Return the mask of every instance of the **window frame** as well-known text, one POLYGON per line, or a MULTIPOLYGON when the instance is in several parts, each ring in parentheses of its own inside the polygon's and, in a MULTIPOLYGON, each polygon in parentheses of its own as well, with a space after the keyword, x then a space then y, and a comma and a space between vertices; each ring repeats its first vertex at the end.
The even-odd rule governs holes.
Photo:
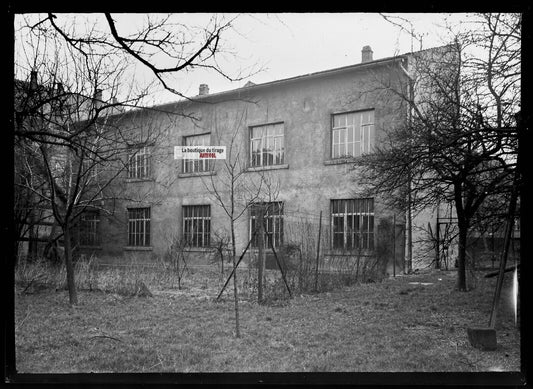
POLYGON ((210 247, 211 241, 211 204, 194 204, 192 205, 182 205, 182 237, 185 242, 192 247, 201 248, 210 247))
MULTIPOLYGON (((249 230, 249 239, 252 239, 253 229, 254 231, 257 216, 256 212, 258 212, 260 208, 266 205, 266 211, 265 216, 267 229, 266 229, 265 233, 269 240, 264 239, 266 249, 270 250, 270 245, 269 241, 271 241, 274 248, 277 248, 283 244, 284 238, 284 202, 280 201, 275 201, 271 202, 265 202, 253 203, 250 207, 249 230), (278 211, 272 214, 272 210, 278 211)), ((258 248, 258 241, 259 235, 256 235, 254 239, 251 242, 251 246, 254 250, 258 248)))
POLYGON ((136 180, 149 179, 151 176, 151 150, 149 146, 133 146, 128 154, 128 159, 127 178, 132 180, 136 180))
POLYGON ((263 168, 271 166, 279 166, 285 164, 285 123, 281 121, 280 122, 276 122, 251 126, 249 128, 249 166, 252 168, 263 168), (267 147, 272 140, 273 151, 270 154, 264 146, 265 142, 267 147), (265 163, 265 154, 268 162, 268 155, 272 154, 272 163, 267 163, 265 163), (259 152, 254 152, 254 143, 259 143, 258 148, 259 152), (261 136, 254 136, 254 131, 261 130, 261 136), (273 134, 269 136, 268 129, 273 128, 273 134), (258 154, 259 156, 259 162, 254 155, 258 154), (281 128, 281 133, 277 133, 279 128, 281 128))
POLYGON ((356 250, 371 251, 375 250, 375 203, 374 198, 354 198, 350 199, 332 199, 330 205, 330 211, 331 247, 333 250, 356 251, 356 250), (335 223, 342 217, 342 231, 338 231, 338 225, 335 223), (342 236, 342 245, 339 244, 338 236, 342 236), (340 208, 344 209, 339 213, 340 208))
POLYGON ((375 109, 367 109, 354 111, 340 112, 331 114, 331 129, 330 134, 331 147, 330 151, 331 159, 357 158, 372 151, 375 141, 375 109), (353 115, 359 118, 359 124, 357 127, 354 119, 350 125, 347 118, 353 115), (336 126, 336 118, 345 117, 344 121, 344 125, 340 125, 336 126), (371 115, 371 119, 367 122, 364 121, 366 114, 371 115), (359 130, 359 140, 356 140, 356 130, 359 130), (343 136, 343 141, 340 141, 342 130, 345 130, 343 136), (339 146, 338 154, 335 151, 335 146, 339 146), (339 141, 335 142, 337 132, 339 141), (350 144, 352 145, 351 150, 348 150, 350 144), (344 153, 340 150, 343 145, 344 153), (357 144, 358 149, 355 148, 357 144))
POLYGON ((127 208, 128 224, 128 247, 149 247, 151 239, 151 207, 133 207, 127 208))
POLYGON ((100 246, 100 215, 98 211, 85 211, 80 215, 79 234, 79 242, 80 246, 91 247, 96 247, 100 246), (88 216, 95 218, 87 219, 88 216))
MULTIPOLYGON (((191 174, 207 172, 211 171, 213 166, 212 160, 208 159, 199 160, 187 159, 183 159, 182 164, 182 174, 191 174), (188 170, 190 165, 192 166, 192 170, 188 170)), ((206 133, 198 134, 183 136, 182 142, 183 146, 210 146, 211 140, 211 132, 206 133), (206 137, 207 140, 204 140, 204 143, 207 142, 207 144, 187 144, 188 140, 194 138, 199 138, 202 137, 206 137)))

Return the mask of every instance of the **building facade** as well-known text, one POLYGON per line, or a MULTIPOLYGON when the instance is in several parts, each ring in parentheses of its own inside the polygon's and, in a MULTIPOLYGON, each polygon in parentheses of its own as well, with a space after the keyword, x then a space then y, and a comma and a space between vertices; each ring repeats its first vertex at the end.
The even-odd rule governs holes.
MULTIPOLYGON (((180 102, 124 113, 115 117, 119 127, 127 128, 135 122, 135 128, 155 133, 151 141, 132 145, 128 169, 114 184, 124 189, 124 194, 113 203, 112 217, 95 214, 87 218, 87 228, 91 231, 94 252, 103 256, 133 255, 145 259, 164 255, 174 237, 184 239, 198 255, 198 262, 208 258, 216 241, 224 236, 228 241, 231 234, 228 210, 234 202, 236 251, 238 255, 246 248, 257 225, 259 205, 268 205, 265 212, 266 229, 275 247, 290 243, 302 245, 302 236, 318 234, 318 225, 322 224, 320 257, 323 263, 352 258, 357 254, 368 257, 375 255, 383 232, 395 223, 394 256, 398 270, 403 266, 405 252, 404 213, 386 207, 378 196, 369 195, 357 180, 358 173, 351 162, 374 147, 386 131, 404 123, 407 118, 407 108, 396 94, 391 92, 391 85, 398 89, 405 88, 410 55, 373 60, 371 50, 365 47, 359 64, 262 84, 249 83, 238 89, 210 95, 207 85, 201 85, 198 96, 180 102), (174 147, 187 145, 226 146, 226 160, 183 160, 174 158, 174 147), (233 175, 229 173, 228 165, 233 167, 233 175), (232 197, 231 181, 235 183, 232 197)), ((250 253, 254 252, 258 242, 252 239, 250 253)))

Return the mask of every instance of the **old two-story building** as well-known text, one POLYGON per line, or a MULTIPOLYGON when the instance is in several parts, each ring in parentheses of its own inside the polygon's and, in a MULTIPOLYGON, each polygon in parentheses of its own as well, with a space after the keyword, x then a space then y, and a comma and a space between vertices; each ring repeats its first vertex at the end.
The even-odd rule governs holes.
MULTIPOLYGON (((133 127, 152 133, 151 141, 132 145, 128 168, 115 183, 125 191, 112 204, 112 217, 94 213, 87 227, 95 238, 86 248, 101 256, 135 256, 144 261, 164 254, 173 238, 184 239, 201 261, 209 256, 216 241, 231 234, 228 210, 234 205, 236 252, 240 254, 248 244, 256 226, 258 204, 269 204, 266 216, 266 227, 275 247, 288 243, 300 244, 307 237, 316 239, 321 224, 321 259, 325 265, 338 257, 348 261, 357 255, 370 256, 375 254, 388 226, 395 224, 394 254, 396 269, 403 269, 406 253, 406 212, 389 208, 379 196, 369 194, 358 181, 358 172, 350 162, 373 149, 387 131, 405 123, 408 118, 408 107, 395 91, 407 92, 414 53, 373 60, 371 47, 364 46, 361 62, 353 65, 260 84, 249 82, 241 88, 212 94, 206 84, 201 85, 197 96, 172 103, 122 113, 113 117, 119 129, 133 127), (184 160, 174 158, 175 147, 186 145, 226 146, 226 160, 184 160)), ((427 258, 413 247, 413 267, 423 266, 427 258)), ((430 212, 420 220, 413 220, 413 225, 426 225, 430 212)), ((413 227, 413 243, 421 239, 413 227)), ((251 240, 252 254, 257 245, 257 240, 251 240)), ((387 266, 392 267, 392 257, 387 266)))

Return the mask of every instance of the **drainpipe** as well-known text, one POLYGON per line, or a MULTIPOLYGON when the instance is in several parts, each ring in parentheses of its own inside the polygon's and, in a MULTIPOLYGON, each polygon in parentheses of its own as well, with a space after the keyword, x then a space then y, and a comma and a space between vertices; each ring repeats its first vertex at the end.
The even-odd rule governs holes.
MULTIPOLYGON (((411 182, 411 175, 409 170, 408 180, 408 184, 407 215, 406 219, 407 239, 407 262, 404 266, 404 273, 409 274, 412 270, 412 205, 411 182)), ((400 70, 401 69, 407 77, 409 81, 409 99, 413 102, 414 94, 413 79, 403 65, 401 61, 399 63, 400 70)), ((410 126, 412 119, 412 109, 413 108, 409 107, 408 116, 408 122, 410 126)))

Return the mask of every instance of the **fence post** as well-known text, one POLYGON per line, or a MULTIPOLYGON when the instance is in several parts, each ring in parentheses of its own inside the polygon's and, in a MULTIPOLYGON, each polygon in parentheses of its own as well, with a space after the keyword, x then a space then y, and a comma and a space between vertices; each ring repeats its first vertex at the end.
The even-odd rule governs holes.
POLYGON ((435 265, 435 269, 440 269, 440 262, 441 258, 440 249, 440 229, 439 206, 437 206, 436 228, 436 250, 435 265))
POLYGON ((260 208, 258 218, 259 228, 258 251, 259 249, 258 258, 258 303, 261 303, 263 300, 263 288, 265 261, 265 256, 266 256, 264 244, 265 230, 263 223, 264 223, 264 210, 262 205, 260 208))
POLYGON ((318 279, 319 265, 319 261, 320 245, 321 239, 322 211, 320 211, 319 222, 318 238, 317 247, 316 260, 315 279, 315 291, 318 291, 318 279))
POLYGON ((393 218, 393 225, 392 229, 393 245, 393 277, 395 277, 396 267, 395 263, 396 255, 396 216, 394 213, 393 218))

